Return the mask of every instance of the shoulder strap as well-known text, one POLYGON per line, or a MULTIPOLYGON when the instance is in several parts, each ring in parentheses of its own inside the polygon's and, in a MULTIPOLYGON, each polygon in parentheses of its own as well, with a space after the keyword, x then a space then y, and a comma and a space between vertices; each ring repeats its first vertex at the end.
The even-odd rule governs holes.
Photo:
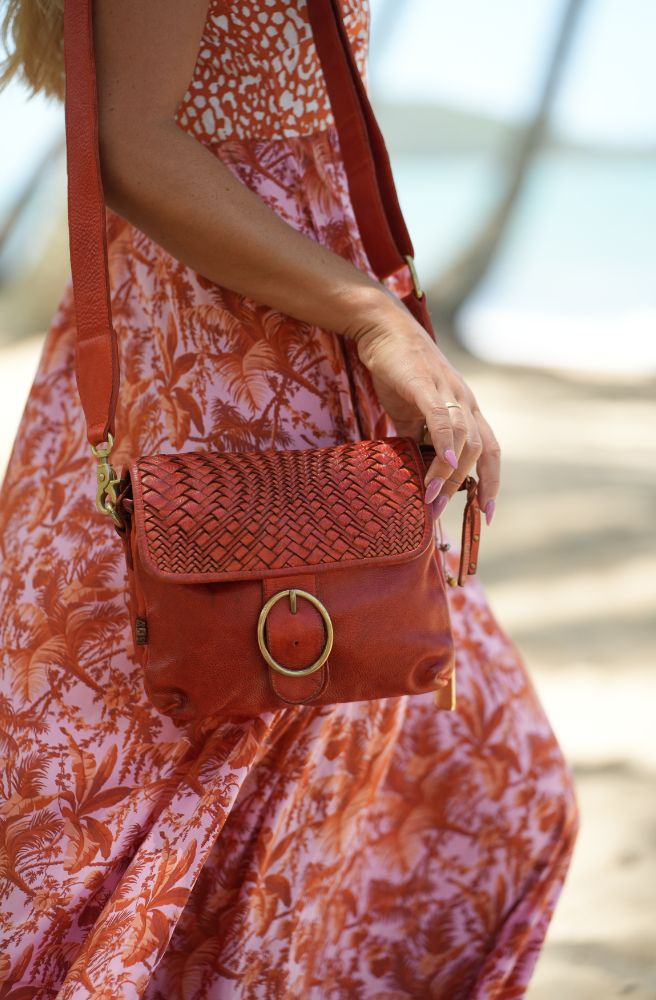
MULTIPOLYGON (((66 79, 65 109, 68 185, 68 213, 71 268, 77 325, 76 380, 86 420, 88 440, 94 447, 103 444, 114 431, 114 420, 119 384, 117 339, 112 323, 108 269, 105 208, 99 159, 97 97, 93 37, 92 0, 64 0, 64 48, 66 79)), ((413 248, 400 210, 387 150, 354 59, 341 15, 340 0, 308 0, 309 16, 332 107, 353 206, 367 256, 375 273, 382 279, 408 265, 415 290, 403 300, 420 323, 434 336, 423 293, 418 286, 413 261, 413 248)))
POLYGON ((430 334, 435 337, 424 294, 420 288, 414 265, 414 250, 399 203, 387 148, 356 63, 341 14, 341 0, 308 0, 308 9, 314 40, 322 67, 340 143, 340 149, 347 177, 352 205, 364 247, 373 271, 382 279, 408 266, 413 282, 413 292, 404 298, 405 304, 430 334))
POLYGON ((114 418, 119 385, 119 373, 117 339, 112 324, 108 271, 105 208, 100 169, 98 145, 96 80, 92 25, 92 0, 65 0, 64 15, 65 97, 65 120, 67 155, 69 244, 77 329, 76 350, 76 374, 78 389, 86 420, 88 440, 93 446, 105 442, 114 431, 114 418))

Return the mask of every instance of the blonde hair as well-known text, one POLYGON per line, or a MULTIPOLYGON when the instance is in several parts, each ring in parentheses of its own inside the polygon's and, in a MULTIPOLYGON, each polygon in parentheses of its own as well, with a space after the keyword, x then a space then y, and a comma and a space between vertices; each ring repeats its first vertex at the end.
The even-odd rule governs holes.
POLYGON ((12 78, 16 77, 26 84, 32 96, 40 92, 47 96, 64 101, 63 16, 64 0, 4 0, 6 7, 0 30, 5 57, 0 63, 0 90, 4 88, 12 78))

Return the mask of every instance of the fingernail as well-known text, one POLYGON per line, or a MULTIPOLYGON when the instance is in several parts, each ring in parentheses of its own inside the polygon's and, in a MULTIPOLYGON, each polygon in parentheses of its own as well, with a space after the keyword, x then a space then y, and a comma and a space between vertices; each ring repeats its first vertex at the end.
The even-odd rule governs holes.
POLYGON ((444 453, 444 457, 447 462, 455 469, 457 469, 458 463, 456 455, 452 449, 447 449, 444 453))
POLYGON ((449 497, 446 495, 441 495, 438 499, 434 501, 432 508, 433 517, 437 520, 443 512, 449 501, 449 497))
POLYGON ((433 478, 426 487, 425 496, 425 501, 428 505, 435 500, 444 482, 444 478, 433 478))
POLYGON ((490 525, 495 511, 496 504, 494 499, 490 499, 486 504, 484 509, 485 511, 486 521, 487 525, 490 525))

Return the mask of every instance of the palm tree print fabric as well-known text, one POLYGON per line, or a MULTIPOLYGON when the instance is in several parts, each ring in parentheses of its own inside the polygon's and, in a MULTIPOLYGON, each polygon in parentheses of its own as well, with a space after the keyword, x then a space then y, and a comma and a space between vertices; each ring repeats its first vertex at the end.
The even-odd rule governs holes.
MULTIPOLYGON (((244 722, 209 720, 194 727, 179 727, 148 704, 131 652, 122 556, 110 526, 93 508, 93 470, 74 380, 74 314, 69 284, 56 311, 15 443, 0 502, 0 653, 0 997, 15 1000, 198 1000, 204 998, 510 998, 523 996, 566 873, 578 823, 571 776, 515 645, 499 626, 477 581, 449 593, 457 646, 458 710, 435 711, 430 695, 322 708, 292 707, 244 722)), ((111 211, 108 218, 111 287, 122 365, 117 464, 142 453, 322 446, 395 432, 350 344, 210 283, 111 211)), ((338 143, 302 0, 211 0, 193 79, 179 109, 179 121, 292 226, 369 270, 352 212, 338 143)), ((365 73, 369 12, 359 0, 347 0, 343 11, 361 71, 365 73)), ((399 292, 408 279, 400 275, 389 282, 399 292)))

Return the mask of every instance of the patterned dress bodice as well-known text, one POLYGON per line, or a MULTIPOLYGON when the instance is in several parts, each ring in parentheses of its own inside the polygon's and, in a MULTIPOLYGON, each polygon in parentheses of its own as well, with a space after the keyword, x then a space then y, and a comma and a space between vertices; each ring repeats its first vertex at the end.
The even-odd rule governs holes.
MULTIPOLYGON (((230 139, 292 138, 324 130, 334 123, 308 16, 307 0, 260 0, 210 0, 193 76, 177 110, 177 123, 206 145, 230 139)), ((367 0, 341 0, 344 22, 360 72, 365 77, 369 30, 369 9, 367 0)))

